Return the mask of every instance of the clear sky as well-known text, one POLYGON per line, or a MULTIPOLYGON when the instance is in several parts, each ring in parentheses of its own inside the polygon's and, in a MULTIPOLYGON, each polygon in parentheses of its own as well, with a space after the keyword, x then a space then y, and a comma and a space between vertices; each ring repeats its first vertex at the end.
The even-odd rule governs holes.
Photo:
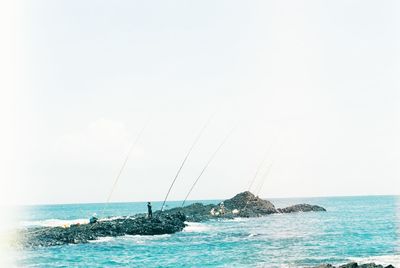
MULTIPOLYGON (((197 134, 210 116, 215 114, 187 162, 170 195, 171 200, 182 199, 210 156, 233 126, 237 127, 204 174, 192 194, 191 199, 207 199, 226 198, 246 189, 266 151, 268 156, 260 175, 264 175, 272 162, 260 195, 264 197, 282 197, 344 195, 400 194, 400 55, 400 5, 394 1, 125 1, 38 1, 19 1, 16 8, 16 78, 15 149, 7 148, 15 154, 15 178, 6 184, 16 191, 17 202, 30 204, 45 203, 104 202, 132 141, 149 118, 149 122, 131 156, 110 201, 141 201, 162 200, 179 166, 197 134)), ((252 190, 258 192, 264 176, 259 176, 252 190)))

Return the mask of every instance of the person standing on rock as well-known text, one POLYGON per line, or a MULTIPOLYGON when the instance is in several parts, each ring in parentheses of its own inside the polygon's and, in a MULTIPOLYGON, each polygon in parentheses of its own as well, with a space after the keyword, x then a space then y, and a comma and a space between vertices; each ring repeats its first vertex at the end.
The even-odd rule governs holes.
POLYGON ((220 205, 220 214, 223 215, 225 214, 225 209, 224 202, 221 202, 220 205))
POLYGON ((150 202, 149 201, 147 205, 148 209, 148 218, 151 219, 152 217, 152 206, 150 202))
POLYGON ((98 220, 97 215, 95 212, 92 217, 89 219, 89 223, 92 224, 96 223, 98 220))

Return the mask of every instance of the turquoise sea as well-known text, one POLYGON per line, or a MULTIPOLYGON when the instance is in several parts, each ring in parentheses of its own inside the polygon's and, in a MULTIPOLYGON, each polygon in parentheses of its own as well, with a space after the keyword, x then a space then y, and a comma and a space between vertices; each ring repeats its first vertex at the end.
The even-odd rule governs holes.
MULTIPOLYGON (((194 267, 304 267, 326 263, 338 264, 354 260, 361 262, 375 261, 384 264, 389 262, 400 268, 400 197, 392 196, 366 196, 362 197, 342 197, 283 199, 270 199, 278 208, 298 203, 307 203, 320 205, 326 208, 327 212, 296 213, 290 214, 279 214, 253 219, 218 220, 202 223, 190 223, 183 232, 171 235, 151 236, 128 236, 116 238, 106 238, 87 244, 61 246, 21 251, 18 264, 24 267, 194 267)), ((96 211, 100 217, 130 215, 146 211, 146 202, 129 203, 85 204, 32 206, 26 209, 20 221, 21 228, 37 225, 52 226, 75 222, 84 222, 96 211)), ((181 202, 168 202, 169 207, 178 206, 181 202)), ((160 208, 161 204, 153 203, 154 210, 160 208)), ((209 200, 203 203, 217 203, 209 200)))

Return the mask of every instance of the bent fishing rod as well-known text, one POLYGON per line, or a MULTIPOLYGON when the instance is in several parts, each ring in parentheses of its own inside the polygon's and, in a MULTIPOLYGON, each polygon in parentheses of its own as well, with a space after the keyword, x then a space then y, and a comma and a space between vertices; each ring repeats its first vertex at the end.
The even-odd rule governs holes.
POLYGON ((220 144, 208 160, 206 164, 194 182, 191 187, 182 203, 181 207, 183 207, 189 196, 200 179, 205 171, 213 160, 217 154, 226 142, 234 130, 236 128, 232 128, 230 132, 228 133, 220 144))
POLYGON ((259 173, 267 159, 271 151, 272 143, 265 152, 262 159, 257 167, 256 171, 253 177, 247 190, 248 191, 250 191, 259 173))
POLYGON ((267 171, 266 172, 262 178, 261 184, 256 194, 256 196, 259 196, 259 194, 261 191, 265 183, 266 179, 268 176, 272 168, 274 161, 273 159, 272 161, 268 167, 267 171))
POLYGON ((118 172, 113 184, 110 192, 107 198, 105 206, 103 207, 102 214, 103 216, 106 207, 110 201, 113 193, 119 181, 121 175, 127 163, 131 153, 138 143, 142 135, 150 120, 150 117, 143 126, 133 143, 131 145, 125 158, 121 167, 118 172))
POLYGON ((193 149, 199 140, 205 130, 209 124, 215 113, 210 116, 205 124, 201 129, 195 139, 184 158, 176 174, 175 175, 173 180, 164 199, 161 209, 161 211, 163 211, 165 207, 165 204, 174 185, 182 169, 191 153, 193 149))

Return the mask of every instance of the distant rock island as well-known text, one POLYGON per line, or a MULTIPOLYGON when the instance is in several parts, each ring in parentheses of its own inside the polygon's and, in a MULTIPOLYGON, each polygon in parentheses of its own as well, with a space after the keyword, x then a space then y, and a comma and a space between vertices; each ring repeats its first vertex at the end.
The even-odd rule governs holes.
POLYGON ((140 214, 130 217, 123 217, 116 219, 104 219, 91 224, 76 224, 65 227, 38 227, 21 230, 18 235, 17 246, 28 248, 37 247, 43 247, 70 244, 85 243, 103 237, 114 237, 126 235, 153 235, 170 234, 182 231, 186 226, 185 221, 200 222, 215 219, 231 219, 239 217, 259 217, 277 213, 291 213, 295 212, 326 211, 323 207, 306 204, 300 204, 280 209, 276 209, 272 203, 256 196, 250 192, 246 191, 239 194, 218 204, 203 205, 202 203, 195 203, 187 206, 174 208, 163 211, 157 211, 153 213, 153 217, 149 219, 146 214, 140 214))

